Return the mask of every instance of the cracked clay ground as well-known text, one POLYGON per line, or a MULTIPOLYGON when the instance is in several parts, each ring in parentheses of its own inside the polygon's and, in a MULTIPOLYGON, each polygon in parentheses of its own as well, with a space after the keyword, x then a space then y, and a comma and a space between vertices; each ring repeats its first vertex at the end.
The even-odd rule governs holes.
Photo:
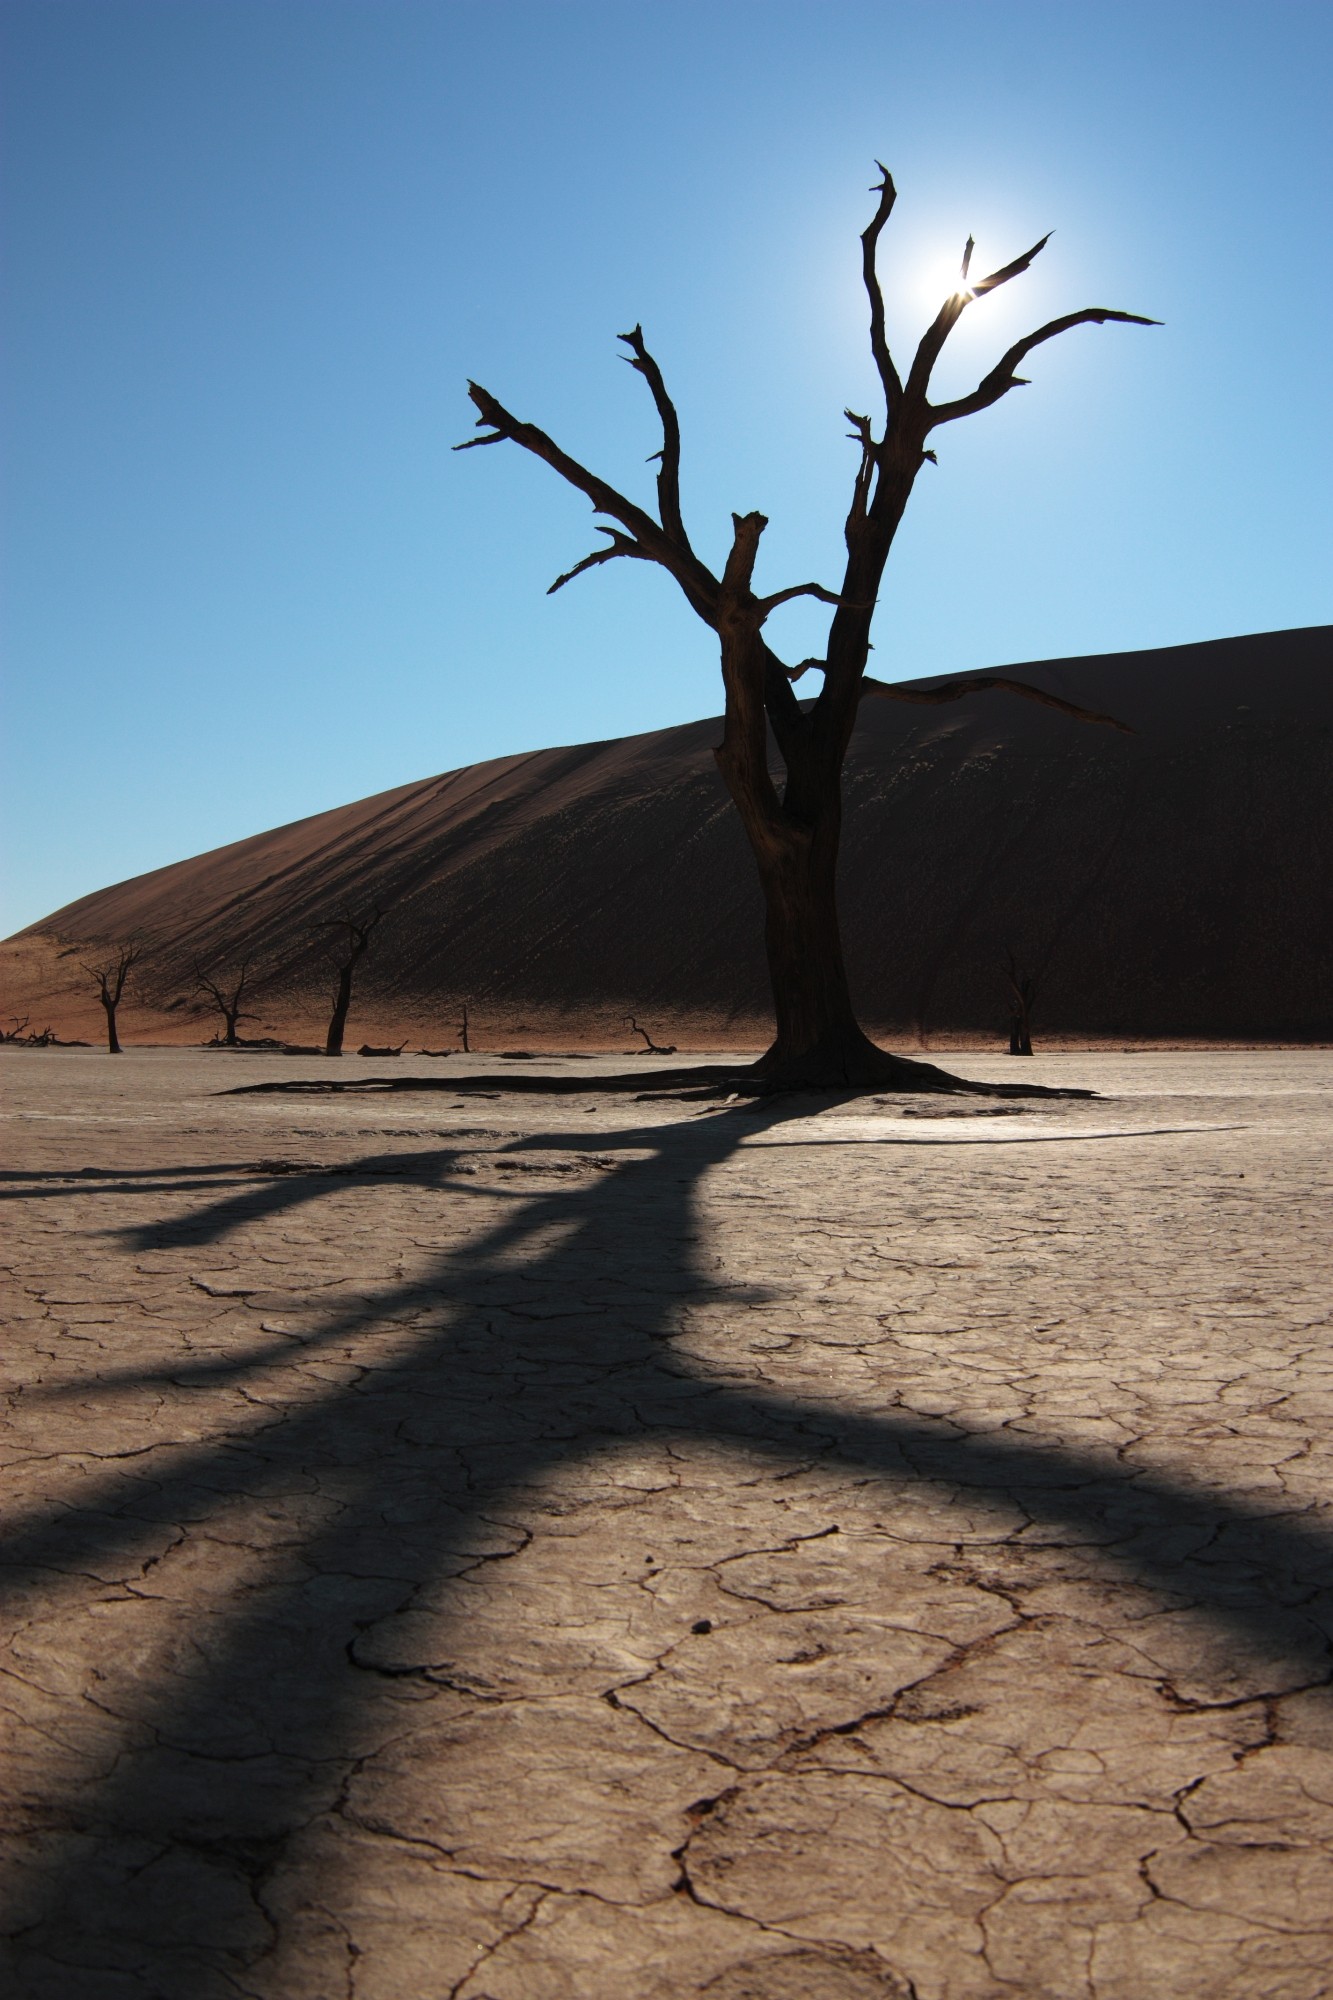
MULTIPOLYGON (((598 1095, 599 1063, 342 1063, 339 1081, 431 1071, 430 1093, 220 1096, 227 1085, 336 1072, 332 1064, 193 1052, 6 1052, 7 1473, 4 1830, 9 1995, 32 2000, 654 2000, 1310 2000, 1333 1992, 1329 1239, 1333 1056, 1317 1054, 1070 1055, 1023 1064, 1024 1079, 1095 1084, 1099 1102, 900 1099, 734 1105, 598 1095), (564 1096, 454 1087, 485 1070, 528 1079, 545 1066, 588 1085, 564 1096)), ((1013 1082, 1018 1065, 986 1055, 958 1067, 1013 1082)))

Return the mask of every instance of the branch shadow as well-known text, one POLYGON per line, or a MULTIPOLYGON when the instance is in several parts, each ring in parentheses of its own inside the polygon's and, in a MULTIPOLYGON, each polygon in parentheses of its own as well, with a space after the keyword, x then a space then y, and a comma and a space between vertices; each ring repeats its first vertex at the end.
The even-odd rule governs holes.
MULTIPOLYGON (((247 1972, 273 1943, 261 1896, 289 1841, 318 1814, 336 1810, 347 1771, 378 1742, 376 1713, 403 1693, 356 1662, 358 1635, 407 1606, 422 1588, 514 1551, 532 1493, 569 1465, 609 1465, 626 1446, 723 1447, 742 1460, 965 1489, 980 1505, 1022 1510, 1040 1533, 1095 1541, 1121 1574, 1198 1607, 1238 1644, 1280 1645, 1310 1685, 1328 1678, 1333 1538, 1314 1522, 1284 1517, 1168 1473, 1134 1470, 1092 1453, 1006 1432, 977 1435, 897 1410, 871 1413, 714 1378, 676 1350, 681 1304, 746 1294, 707 1275, 698 1252, 695 1191, 746 1140, 788 1125, 816 1107, 782 1099, 615 1132, 534 1132, 489 1158, 542 1168, 542 1154, 598 1156, 587 1173, 553 1188, 501 1191, 508 1212, 418 1278, 325 1310, 300 1340, 266 1338, 200 1363, 113 1372, 79 1394, 242 1384, 253 1419, 241 1429, 229 1404, 220 1435, 119 1460, 89 1479, 77 1504, 37 1508, 14 1522, 3 1555, 23 1604, 138 1553, 146 1569, 133 1594, 154 1595, 153 1564, 183 1537, 213 1548, 233 1512, 268 1511, 284 1528, 252 1556, 242 1588, 193 1624, 173 1656, 148 1662, 130 1705, 117 1711, 126 1742, 109 1761, 84 1758, 19 1860, 7 1920, 19 1969, 60 1964, 152 1985, 107 1985, 107 1994, 150 1991, 161 2000, 255 1991, 247 1972)), ((298 1173, 218 1198, 200 1213, 122 1233, 126 1249, 218 1243, 242 1228, 291 1216, 341 1187, 407 1180, 466 1202, 480 1192, 457 1178, 458 1147, 366 1156, 348 1173, 298 1173)))

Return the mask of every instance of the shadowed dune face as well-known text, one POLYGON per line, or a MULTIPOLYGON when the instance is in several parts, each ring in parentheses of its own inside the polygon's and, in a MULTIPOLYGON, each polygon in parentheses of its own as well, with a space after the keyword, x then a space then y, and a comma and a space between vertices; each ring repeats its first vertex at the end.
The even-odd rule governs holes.
MULTIPOLYGON (((1014 669, 1017 675, 1131 724, 1133 737, 1077 724, 1000 692, 941 709, 867 700, 847 764, 842 903, 852 988, 866 1022, 893 1033, 1003 1032, 1008 951, 1037 977, 1039 1034, 1320 1039, 1333 1032, 1333 673, 1328 627, 1014 669)), ((197 1041, 215 1025, 191 995, 194 965, 254 956, 260 1014, 287 1033, 325 1012, 332 983, 312 927, 341 902, 391 911, 358 983, 357 1016, 374 1040, 398 1032, 450 1035, 463 995, 494 1030, 616 1038, 627 1010, 678 1033, 762 1037, 768 1014, 759 896, 745 842, 710 757, 719 723, 707 720, 644 736, 496 760, 394 790, 101 891, 55 913, 4 947, 7 1004, 88 1031, 95 1025, 68 947, 141 936, 149 947, 133 1030, 197 1041)))

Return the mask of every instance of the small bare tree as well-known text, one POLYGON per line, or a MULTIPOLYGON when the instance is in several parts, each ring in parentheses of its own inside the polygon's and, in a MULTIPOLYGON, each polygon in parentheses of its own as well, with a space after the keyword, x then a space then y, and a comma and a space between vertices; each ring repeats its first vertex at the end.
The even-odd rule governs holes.
POLYGON ((1009 1054, 1017 1056, 1032 1056, 1031 1029, 1031 1012, 1036 996, 1036 981, 1033 974, 1021 971, 1012 949, 1007 954, 1006 975, 1011 997, 1009 1054))
POLYGON ((676 1045, 659 1045, 654 1042, 649 1032, 639 1024, 633 1015, 625 1017, 625 1024, 632 1031, 643 1037, 645 1048, 635 1053, 646 1054, 668 1055, 677 1053, 676 1045))
POLYGON ((125 943, 118 948, 115 958, 100 965, 91 965, 81 962, 82 968, 98 985, 98 997, 106 1015, 109 1053, 114 1055, 122 1052, 117 1030, 116 1016, 129 972, 142 956, 144 947, 137 943, 125 943))
POLYGON ((656 517, 575 460, 541 429, 516 417, 482 385, 468 385, 483 434, 458 449, 510 441, 542 460, 591 502, 607 542, 555 580, 552 591, 592 568, 621 556, 656 563, 674 579, 691 608, 718 636, 725 693, 724 738, 714 754, 752 848, 766 904, 765 938, 776 1020, 776 1037, 757 1067, 774 1085, 940 1087, 941 1075, 871 1044, 856 1019, 844 965, 835 889, 842 816, 842 766, 863 696, 945 703, 987 688, 1004 688, 1087 721, 1112 721, 1009 677, 983 675, 929 689, 904 689, 866 677, 872 622, 886 561, 917 476, 936 456, 926 441, 939 427, 990 408, 1025 380, 1016 371, 1034 348, 1076 327, 1110 321, 1156 324, 1140 315, 1098 306, 1063 315, 1013 344, 970 393, 932 403, 931 378, 948 336, 969 305, 1026 272, 1049 238, 982 278, 971 278, 972 240, 964 250, 958 282, 922 337, 905 378, 891 356, 877 262, 878 242, 897 198, 893 180, 881 164, 877 210, 860 238, 871 351, 884 401, 878 428, 870 416, 846 412, 859 457, 843 533, 848 557, 838 591, 808 581, 760 595, 753 577, 766 517, 757 511, 733 515, 733 544, 718 574, 696 552, 685 529, 680 492, 681 435, 678 415, 639 325, 623 337, 627 359, 648 385, 661 427, 656 517), (788 666, 769 647, 762 629, 777 607, 805 596, 833 608, 824 657, 788 666), (793 683, 812 670, 822 675, 822 688, 808 708, 799 704, 793 683), (786 768, 781 788, 769 773, 770 735, 786 768))
POLYGON ((203 970, 197 958, 194 962, 196 990, 207 994, 222 1014, 225 1026, 220 1046, 239 1047, 237 1028, 239 1020, 258 1018, 251 1010, 244 1010, 242 1003, 251 960, 247 957, 241 964, 228 986, 224 986, 203 970))
POLYGON ((336 917, 325 921, 319 928, 336 934, 330 941, 329 955, 338 973, 338 982, 326 1041, 325 1055, 341 1057, 343 1050, 343 1040, 351 999, 355 968, 367 951, 372 933, 385 914, 375 904, 369 916, 363 919, 357 918, 346 908, 336 917))

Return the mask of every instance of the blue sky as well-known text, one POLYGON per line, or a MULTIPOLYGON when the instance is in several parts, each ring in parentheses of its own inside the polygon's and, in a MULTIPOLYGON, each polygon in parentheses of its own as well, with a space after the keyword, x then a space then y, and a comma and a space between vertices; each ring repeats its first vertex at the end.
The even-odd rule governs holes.
MULTIPOLYGON (((938 380, 962 389, 1015 335, 1063 310, 1102 303, 1163 318, 1163 329, 1083 328, 1032 358, 1033 386, 940 435, 892 557, 876 631, 877 672, 896 677, 1330 621, 1330 83, 1333 7, 1294 0, 1137 5, 644 0, 636 7, 544 0, 9 0, 3 12, 5 877, 0 933, 101 885, 379 789, 491 755, 666 726, 721 706, 711 639, 655 569, 612 564, 548 600, 546 584, 595 545, 587 505, 515 448, 450 455, 470 430, 469 374, 623 488, 650 495, 653 412, 614 335, 641 319, 682 412, 686 516, 700 551, 721 561, 732 508, 771 515, 759 582, 836 581, 853 456, 840 411, 874 406, 856 245, 878 156, 900 187, 882 262, 898 348, 920 333, 969 231, 987 268, 1056 229, 1032 275, 969 311, 938 380)), ((797 658, 819 646, 822 615, 807 603, 778 614, 770 635, 797 658)))

